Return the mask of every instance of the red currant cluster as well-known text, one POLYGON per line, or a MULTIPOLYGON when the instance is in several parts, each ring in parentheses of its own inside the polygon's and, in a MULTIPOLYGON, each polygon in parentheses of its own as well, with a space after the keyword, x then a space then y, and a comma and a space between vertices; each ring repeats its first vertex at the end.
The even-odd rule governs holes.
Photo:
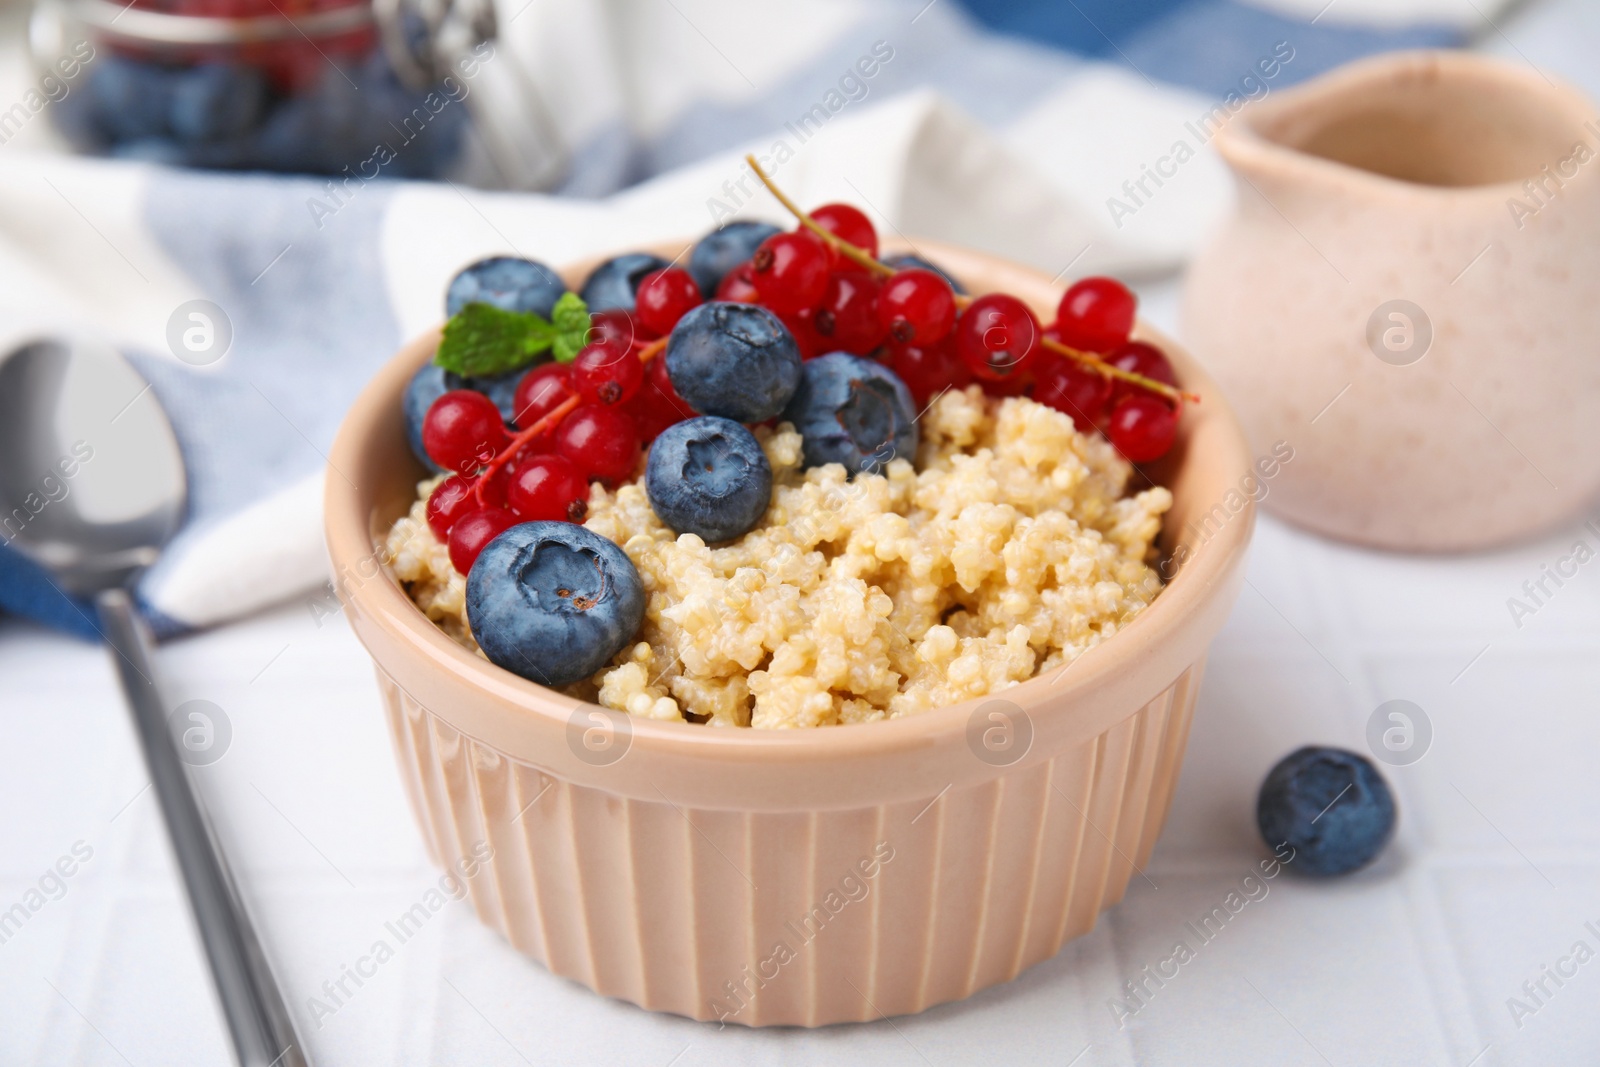
POLYGON ((452 473, 435 488, 425 507, 430 528, 447 544, 453 566, 464 575, 488 541, 518 522, 545 520, 584 521, 591 481, 613 485, 633 475, 642 448, 669 426, 696 414, 677 394, 665 372, 665 360, 656 359, 677 319, 702 301, 688 273, 670 267, 647 276, 638 287, 636 312, 607 311, 594 314, 586 345, 570 363, 548 362, 530 369, 516 385, 513 425, 509 430, 493 400, 468 388, 445 393, 429 408, 421 430, 424 448, 433 461, 452 473))
MULTIPOLYGON (((713 299, 761 304, 786 324, 804 359, 840 351, 878 358, 901 378, 921 405, 943 391, 976 383, 993 396, 1027 395, 1072 417, 1080 431, 1100 430, 1130 461, 1147 462, 1166 454, 1174 439, 1183 395, 1170 364, 1158 347, 1129 338, 1137 309, 1134 294, 1112 278, 1088 278, 1067 289, 1048 330, 1022 301, 1000 292, 969 299, 939 271, 915 265, 899 270, 878 260, 879 237, 865 214, 847 204, 827 204, 806 216, 768 182, 768 186, 801 221, 797 230, 770 235, 720 281, 713 299)), ((593 314, 585 345, 570 363, 548 362, 529 369, 516 386, 511 424, 487 395, 464 388, 445 393, 428 408, 421 439, 429 458, 450 473, 426 502, 427 519, 463 575, 491 539, 518 522, 546 520, 584 521, 591 481, 614 485, 635 473, 641 449, 667 428, 696 414, 676 391, 659 356, 679 319, 702 303, 701 291, 688 271, 670 267, 650 273, 638 285, 633 313, 615 310, 593 314)))
MULTIPOLYGON (((1031 370, 1034 399, 1071 416, 1080 432, 1098 428, 1127 459, 1147 463, 1166 454, 1175 439, 1180 401, 1130 379, 1107 376, 1086 361, 1050 355, 1047 343, 1044 355, 1031 370)), ((1136 297, 1115 279, 1094 277, 1076 283, 1062 296, 1055 323, 1043 333, 1045 339, 1080 351, 1098 354, 1108 366, 1176 390, 1178 383, 1171 364, 1159 348, 1146 342, 1129 340, 1136 304, 1136 297)))
POLYGON ((768 237, 750 260, 726 275, 716 299, 760 302, 784 320, 806 358, 837 350, 879 358, 901 378, 921 405, 943 391, 976 383, 992 396, 1028 396, 1071 416, 1080 431, 1100 430, 1130 461, 1147 463, 1166 454, 1175 439, 1182 399, 1172 365, 1155 345, 1130 339, 1137 298, 1117 280, 1101 277, 1083 279, 1062 295, 1055 323, 1045 329, 1027 306, 1013 296, 997 292, 973 299, 957 292, 940 272, 915 266, 898 270, 878 260, 879 238, 869 218, 849 204, 829 203, 805 216, 751 162, 758 175, 801 222, 796 230, 768 237))

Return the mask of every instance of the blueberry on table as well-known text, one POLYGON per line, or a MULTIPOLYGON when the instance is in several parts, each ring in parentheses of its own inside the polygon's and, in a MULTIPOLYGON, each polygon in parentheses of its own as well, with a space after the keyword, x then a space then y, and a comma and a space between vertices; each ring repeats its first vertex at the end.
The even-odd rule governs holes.
POLYGON ((766 456, 755 436, 742 424, 721 417, 703 416, 672 424, 653 441, 647 462, 646 491, 654 511, 663 522, 678 533, 693 533, 710 544, 738 537, 752 528, 763 516, 771 499, 772 471, 766 456))
POLYGON ((1295 850, 1290 867, 1314 875, 1344 875, 1370 862, 1391 838, 1396 821, 1396 805, 1387 783, 1369 760, 1347 750, 1309 745, 1290 754, 1275 765, 1262 784, 1257 803, 1257 823, 1264 842, 1276 851, 1285 841, 1295 850))
POLYGON ((835 462, 844 465, 851 476, 858 472, 877 473, 894 457, 913 459, 918 442, 917 411, 909 389, 890 369, 876 362, 839 351, 805 362, 800 383, 783 415, 803 436, 804 466, 809 468, 835 462))
POLYGON ((591 313, 613 309, 632 311, 635 306, 635 295, 640 284, 647 275, 670 266, 668 261, 652 254, 640 253, 629 253, 612 258, 599 265, 588 277, 581 288, 580 295, 591 313))
POLYGON ((664 356, 667 374, 678 395, 696 411, 745 423, 760 422, 780 414, 794 393, 801 376, 801 354, 790 332, 772 312, 758 305, 727 302, 713 302, 700 305, 684 315, 672 332, 664 356))
POLYGON ((886 257, 881 261, 898 271, 913 269, 921 269, 928 270, 942 277, 956 294, 966 294, 966 289, 947 270, 919 256, 912 254, 899 254, 886 257))
POLYGON ((781 231, 777 227, 766 223, 751 221, 734 221, 707 234, 694 246, 689 258, 688 270, 706 299, 711 298, 727 273, 752 257, 760 243, 768 237, 781 231))
POLYGON ((548 320, 556 302, 567 290, 559 276, 545 264, 517 257, 498 256, 479 260, 460 271, 449 284, 446 300, 446 315, 453 316, 469 303, 486 303, 504 310, 536 314, 548 320))
POLYGON ((589 677, 633 640, 644 616, 645 598, 640 577, 629 557, 614 543, 582 526, 560 521, 534 521, 513 526, 487 543, 471 567, 466 582, 466 612, 472 633, 490 662, 539 684, 558 688, 589 677))

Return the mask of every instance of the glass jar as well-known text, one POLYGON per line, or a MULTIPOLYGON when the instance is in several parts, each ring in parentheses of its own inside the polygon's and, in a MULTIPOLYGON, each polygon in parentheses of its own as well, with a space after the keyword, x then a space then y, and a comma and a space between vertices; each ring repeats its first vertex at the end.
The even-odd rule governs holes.
POLYGON ((38 0, 29 29, 36 67, 72 87, 50 110, 60 131, 79 151, 198 167, 412 178, 450 177, 480 185, 543 189, 559 178, 564 155, 535 93, 510 56, 496 55, 496 22, 490 0, 132 0, 38 0))

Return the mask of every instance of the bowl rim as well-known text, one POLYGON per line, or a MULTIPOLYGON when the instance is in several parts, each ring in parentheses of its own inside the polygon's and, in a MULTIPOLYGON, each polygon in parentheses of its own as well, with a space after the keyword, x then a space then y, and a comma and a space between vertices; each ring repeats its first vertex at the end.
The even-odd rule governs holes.
MULTIPOLYGON (((407 342, 368 382, 342 422, 329 455, 324 518, 336 589, 349 613, 369 618, 413 654, 544 726, 566 729, 579 709, 627 720, 631 745, 691 759, 726 755, 789 762, 809 762, 931 748, 967 731, 974 712, 987 701, 1002 699, 1031 715, 1068 713, 1072 705, 1105 689, 1170 639, 1177 645, 1194 618, 1234 591, 1254 525, 1255 500, 1247 495, 1240 509, 1181 564, 1154 601, 1121 631, 1082 654, 1067 668, 1043 674, 984 697, 901 717, 864 723, 793 729, 709 728, 704 724, 645 719, 583 701, 517 676, 459 645, 417 607, 386 566, 379 567, 380 581, 364 580, 342 589, 339 576, 379 555, 372 538, 374 504, 363 505, 361 458, 377 425, 393 418, 406 383, 437 345, 438 326, 407 342)), ((1241 426, 1215 383, 1183 347, 1140 320, 1134 334, 1160 345, 1173 363, 1181 382, 1203 398, 1187 408, 1179 430, 1180 461, 1225 464, 1242 477, 1254 468, 1241 426), (1206 456, 1189 455, 1190 443, 1204 440, 1206 456)), ((987 284, 970 286, 975 293, 1006 290, 1037 309, 1044 291, 1059 293, 1059 284, 1041 271, 940 241, 884 241, 884 254, 910 250, 926 254, 964 281, 980 274, 987 284)), ((1203 647, 1166 677, 1145 680, 1146 701, 1171 685, 1183 668, 1204 657, 1203 647)), ((608 256, 591 256, 557 271, 571 285, 608 256)), ((642 244, 638 247, 673 259, 693 244, 693 240, 642 244)), ((1137 708, 1123 706, 1115 717, 1124 718, 1137 708)))

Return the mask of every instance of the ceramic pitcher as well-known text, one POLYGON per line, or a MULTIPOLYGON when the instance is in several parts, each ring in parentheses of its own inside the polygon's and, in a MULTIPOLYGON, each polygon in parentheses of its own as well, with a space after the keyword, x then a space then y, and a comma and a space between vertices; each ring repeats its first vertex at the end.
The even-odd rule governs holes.
POLYGON ((1291 521, 1335 537, 1400 550, 1464 550, 1505 542, 1575 518, 1600 495, 1600 114, 1591 102, 1530 68, 1462 53, 1405 52, 1363 61, 1256 103, 1216 134, 1214 142, 1238 180, 1237 212, 1192 266, 1184 298, 1185 337, 1226 389, 1258 452, 1285 441, 1294 452, 1270 487, 1265 506, 1291 521))

